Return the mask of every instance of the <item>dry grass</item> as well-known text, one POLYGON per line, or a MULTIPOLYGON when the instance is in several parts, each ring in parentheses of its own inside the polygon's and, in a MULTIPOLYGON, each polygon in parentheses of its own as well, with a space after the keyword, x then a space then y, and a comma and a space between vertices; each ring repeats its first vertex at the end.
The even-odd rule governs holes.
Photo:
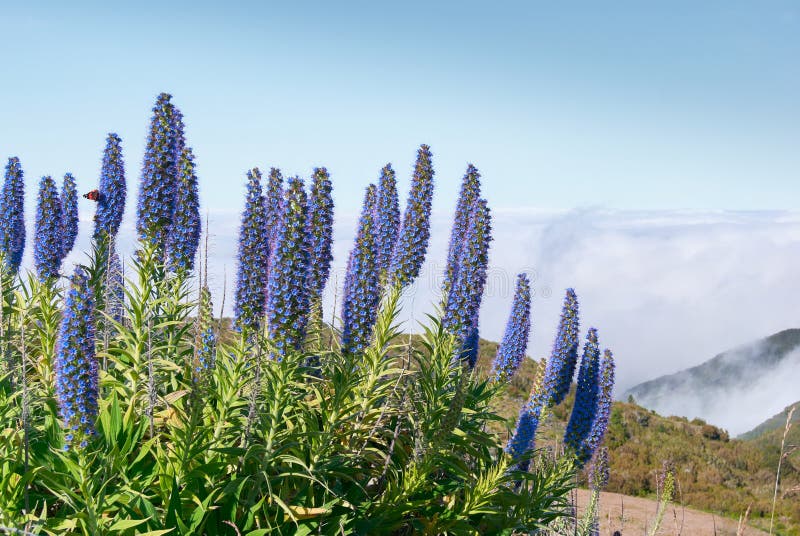
MULTIPOLYGON (((656 514, 658 503, 654 500, 603 492, 600 499, 600 536, 611 536, 618 530, 622 536, 641 536, 649 532, 656 514)), ((669 505, 662 526, 656 534, 660 536, 737 536, 738 521, 720 517, 713 514, 679 506, 669 505)), ((589 490, 579 489, 577 493, 578 507, 580 513, 589 500, 589 490)), ((765 536, 769 533, 752 527, 743 527, 742 536, 765 536)))

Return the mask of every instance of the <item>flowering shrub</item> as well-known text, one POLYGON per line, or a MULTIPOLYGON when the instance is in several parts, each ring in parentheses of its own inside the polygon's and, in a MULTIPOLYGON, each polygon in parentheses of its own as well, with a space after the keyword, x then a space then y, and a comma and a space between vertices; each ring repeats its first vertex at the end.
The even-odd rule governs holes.
MULTIPOLYGON (((36 218, 35 262, 39 278, 16 274, 24 238, 21 171, 15 158, 9 164, 0 207, 4 235, 0 236, 2 368, 0 376, 0 525, 35 534, 506 534, 552 530, 567 518, 575 465, 591 457, 601 442, 608 420, 614 371, 610 351, 598 362, 595 331, 591 331, 579 379, 581 433, 569 455, 554 459, 533 450, 537 423, 575 366, 562 363, 539 376, 508 449, 491 401, 503 391, 524 357, 529 334, 531 298, 530 282, 520 274, 506 331, 490 376, 483 379, 474 368, 478 349, 478 313, 486 277, 491 228, 489 207, 479 196, 477 169, 468 168, 450 250, 442 318, 433 318, 416 340, 402 334, 397 320, 402 292, 416 279, 427 251, 434 170, 429 147, 421 146, 402 222, 392 167, 382 169, 380 184, 368 187, 344 285, 341 332, 322 322, 318 306, 330 269, 333 213, 332 184, 324 167, 314 170, 308 194, 301 178, 284 179, 274 168, 264 194, 258 169, 250 170, 240 229, 234 331, 214 317, 206 273, 195 288, 193 274, 200 238, 199 198, 193 156, 184 139, 182 117, 167 94, 158 96, 148 140, 137 209, 138 252, 124 263, 113 248, 125 193, 119 137, 110 134, 101 171, 94 249, 86 266, 77 266, 66 289, 58 279, 64 233, 72 234, 74 184, 60 197, 51 178, 42 179, 36 218), (327 333, 310 344, 309 330, 327 333)), ((577 331, 577 308, 569 299, 552 362, 573 360, 571 345, 577 331)))

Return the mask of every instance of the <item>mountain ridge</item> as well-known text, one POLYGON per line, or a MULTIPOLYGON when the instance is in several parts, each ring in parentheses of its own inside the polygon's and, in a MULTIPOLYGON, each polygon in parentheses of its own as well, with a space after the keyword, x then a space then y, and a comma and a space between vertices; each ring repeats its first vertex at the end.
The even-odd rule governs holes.
POLYGON ((744 433, 770 418, 798 397, 796 382, 791 382, 790 378, 800 370, 800 328, 789 328, 755 341, 741 345, 721 353, 696 366, 643 382, 627 390, 620 399, 624 400, 631 396, 637 403, 665 415, 676 415, 690 418, 701 418, 731 431, 734 435, 744 433))

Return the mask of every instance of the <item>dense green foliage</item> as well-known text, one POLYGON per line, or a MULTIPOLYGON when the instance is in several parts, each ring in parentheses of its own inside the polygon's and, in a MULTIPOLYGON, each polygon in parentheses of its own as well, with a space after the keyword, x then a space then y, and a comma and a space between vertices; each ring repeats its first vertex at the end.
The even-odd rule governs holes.
MULTIPOLYGON (((454 340, 436 320, 412 348, 396 324, 398 292, 387 293, 376 325, 374 342, 364 353, 343 353, 313 332, 302 352, 291 352, 282 360, 269 359, 269 341, 261 336, 251 341, 229 332, 219 347, 213 369, 194 368, 196 303, 189 299, 189 286, 183 276, 167 273, 150 250, 139 253, 128 282, 125 319, 120 324, 104 317, 98 339, 98 359, 101 363, 98 431, 85 448, 66 447, 54 396, 52 366, 63 291, 30 278, 19 284, 4 276, 2 334, 5 373, 0 382, 0 523, 37 533, 128 534, 263 534, 272 533, 495 534, 539 528, 565 514, 574 474, 570 460, 537 459, 532 472, 513 472, 502 448, 508 425, 492 410, 491 401, 505 389, 460 366, 454 340), (320 370, 307 367, 311 355, 317 356, 320 370)), ((90 281, 102 286, 102 263, 89 265, 90 281)))

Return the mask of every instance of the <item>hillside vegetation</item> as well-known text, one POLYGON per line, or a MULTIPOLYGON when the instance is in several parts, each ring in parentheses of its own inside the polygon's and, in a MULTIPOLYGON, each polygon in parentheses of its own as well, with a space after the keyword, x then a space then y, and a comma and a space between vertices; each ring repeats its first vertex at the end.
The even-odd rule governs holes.
MULTIPOLYGON (((782 435, 785 427, 788 414, 792 407, 797 408, 793 415, 792 420, 793 423, 800 423, 800 399, 798 401, 788 406, 781 412, 768 419, 750 431, 740 436, 743 439, 749 439, 753 440, 760 439, 764 436, 770 436, 770 440, 777 430, 778 435, 782 435)), ((788 442, 794 444, 800 443, 800 426, 794 425, 789 433, 789 437, 794 438, 788 442)))
MULTIPOLYGON (((737 519, 750 507, 750 524, 762 528, 768 528, 783 424, 752 440, 731 439, 726 431, 699 419, 691 420, 681 417, 664 417, 635 403, 615 402, 606 438, 610 456, 610 478, 607 491, 636 496, 654 496, 656 492, 656 476, 665 461, 675 465, 679 483, 678 501, 685 505, 737 519)), ((776 511, 776 533, 789 536, 800 535, 800 451, 786 458, 782 472, 782 481, 776 511)), ((521 368, 502 399, 498 413, 513 419, 526 398, 536 370, 536 363, 529 359, 521 368)), ((539 447, 558 448, 572 405, 572 395, 563 404, 555 408, 540 433, 539 447)), ((482 341, 478 370, 487 371, 497 347, 495 343, 482 341)), ((800 444, 800 425, 795 425, 791 432, 789 444, 800 444)))

